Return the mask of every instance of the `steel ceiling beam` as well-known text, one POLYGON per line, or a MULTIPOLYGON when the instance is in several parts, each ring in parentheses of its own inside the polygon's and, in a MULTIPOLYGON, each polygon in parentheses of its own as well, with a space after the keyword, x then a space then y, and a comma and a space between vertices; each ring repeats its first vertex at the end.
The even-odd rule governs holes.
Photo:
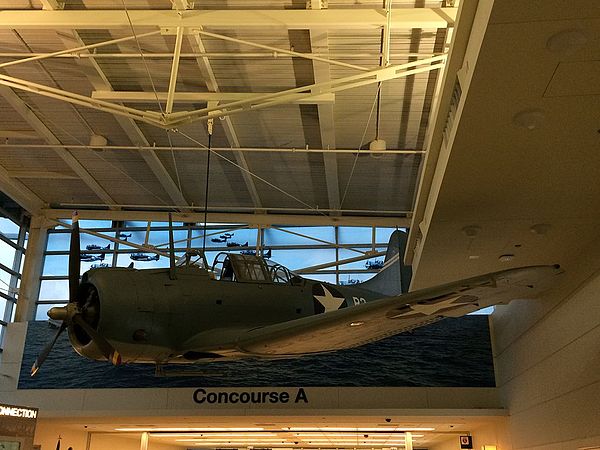
MULTIPOLYGON (((361 256, 339 260, 334 261, 317 265, 310 266, 294 270, 295 273, 303 274, 306 273, 312 273, 324 269, 336 266, 344 265, 350 263, 364 261, 372 258, 386 255, 386 251, 370 252, 366 253, 361 256)), ((353 250, 352 248, 348 248, 348 250, 353 250)))
POLYGON ((64 7, 64 1, 54 0, 40 0, 42 7, 43 10, 62 10, 64 7))
MULTIPOLYGON (((168 96, 167 92, 123 91, 101 90, 92 91, 91 98, 96 99, 114 102, 139 103, 147 103, 156 102, 157 96, 160 101, 166 101, 168 96)), ((234 101, 251 99, 259 95, 255 93, 193 92, 174 92, 173 97, 175 103, 194 103, 216 101, 234 101)), ((299 104, 331 104, 335 102, 335 94, 317 94, 308 98, 301 95, 296 95, 296 100, 290 96, 290 103, 299 104)))
MULTIPOLYGON (((205 27, 238 29, 242 28, 285 29, 325 28, 331 30, 381 29, 386 23, 385 8, 358 9, 292 10, 145 10, 134 9, 129 11, 119 10, 8 10, 0 11, 0 29, 99 29, 130 28, 130 21, 137 27, 179 27, 198 28, 205 27)), ((397 8, 394 12, 390 25, 392 29, 428 28, 433 29, 453 26, 457 16, 457 8, 397 8)))
POLYGON ((170 114, 173 108, 175 91, 176 87, 178 74, 181 49, 183 41, 183 33, 184 29, 181 27, 177 27, 175 47, 174 49, 168 90, 165 110, 166 114, 170 114))
POLYGON ((324 93, 332 93, 380 82, 438 69, 443 67, 447 55, 442 55, 407 63, 381 68, 355 75, 291 89, 270 94, 259 94, 252 100, 245 100, 227 103, 218 106, 204 108, 193 111, 184 111, 171 114, 166 119, 165 127, 174 127, 193 122, 193 121, 225 116, 245 111, 260 109, 289 102, 289 96, 295 94, 301 94, 307 97, 312 96, 315 92, 324 93))
MULTIPOLYGON (((137 150, 142 151, 186 151, 203 152, 208 151, 208 147, 176 145, 172 146, 138 145, 104 145, 38 144, 31 144, 9 143, 7 144, 0 144, 0 149, 5 148, 16 148, 33 151, 50 148, 65 148, 71 150, 114 150, 133 151, 137 150)), ((348 154, 379 154, 383 155, 404 154, 425 154, 426 150, 400 149, 372 150, 342 149, 293 148, 273 147, 241 147, 237 148, 225 147, 213 147, 211 151, 220 152, 233 152, 238 151, 252 153, 324 153, 326 152, 348 154)))
POLYGON ((27 123, 49 144, 58 145, 54 150, 91 190, 104 202, 108 205, 114 205, 115 201, 111 197, 104 189, 89 173, 79 161, 67 150, 63 147, 59 147, 62 143, 42 121, 14 91, 8 87, 0 86, 0 94, 27 123))
MULTIPOLYGON (((300 214, 235 213, 219 212, 208 212, 208 223, 231 223, 269 226, 273 224, 288 225, 325 226, 329 225, 346 226, 368 226, 397 227, 404 228, 408 226, 410 222, 408 218, 376 215, 370 216, 346 215, 335 217, 319 214, 314 215, 300 214)), ((101 219, 147 221, 168 221, 168 211, 122 211, 94 210, 78 209, 80 220, 86 219, 97 220, 101 219)), ((179 221, 197 223, 204 223, 204 212, 196 213, 173 213, 173 221, 179 221)), ((72 208, 42 210, 42 215, 49 219, 69 219, 72 214, 72 208)))
MULTIPOLYGON (((106 59, 147 59, 172 59, 173 54, 164 52, 144 52, 143 56, 139 53, 128 52, 114 53, 110 52, 94 53, 84 53, 81 51, 73 50, 67 53, 57 54, 46 52, 0 52, 0 58, 28 58, 32 57, 55 58, 83 58, 106 59)), ((188 59, 201 57, 216 58, 292 58, 298 56, 272 51, 266 51, 262 52, 183 52, 179 55, 181 59, 188 59)), ((369 58, 377 58, 381 55, 378 53, 359 53, 333 52, 328 54, 312 53, 303 53, 303 57, 317 56, 317 57, 362 59, 369 58)), ((444 52, 395 52, 390 54, 390 58, 394 59, 412 57, 429 57, 444 54, 444 52)))
POLYGON ((245 111, 262 109, 272 106, 289 103, 291 99, 298 100, 297 93, 306 98, 312 97, 316 93, 333 93, 387 80, 404 77, 418 73, 439 69, 443 67, 447 55, 440 55, 403 64, 381 68, 351 76, 268 94, 258 94, 254 98, 226 103, 219 105, 195 110, 164 114, 154 111, 144 111, 114 103, 108 102, 25 80, 0 74, 0 84, 6 86, 42 95, 75 104, 92 108, 144 122, 166 129, 172 129, 195 121, 227 116, 245 111))

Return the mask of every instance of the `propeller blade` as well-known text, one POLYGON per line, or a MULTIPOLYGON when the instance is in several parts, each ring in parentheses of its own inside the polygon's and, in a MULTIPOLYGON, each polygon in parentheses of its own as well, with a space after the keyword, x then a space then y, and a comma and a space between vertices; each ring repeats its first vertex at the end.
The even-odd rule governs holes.
POLYGON ((69 301, 72 302, 76 301, 79 284, 80 272, 80 235, 78 219, 78 215, 75 210, 72 217, 72 227, 69 254, 69 269, 68 273, 69 281, 69 301))
POLYGON ((81 314, 76 314, 72 317, 72 321, 82 327, 83 329, 99 348, 102 353, 113 365, 117 365, 121 364, 121 357, 117 350, 102 336, 84 320, 81 314))
POLYGON ((32 367, 30 375, 33 377, 38 371, 46 359, 52 349, 58 338, 64 331, 67 327, 66 323, 63 321, 54 337, 51 342, 49 342, 38 356, 35 361, 32 367))

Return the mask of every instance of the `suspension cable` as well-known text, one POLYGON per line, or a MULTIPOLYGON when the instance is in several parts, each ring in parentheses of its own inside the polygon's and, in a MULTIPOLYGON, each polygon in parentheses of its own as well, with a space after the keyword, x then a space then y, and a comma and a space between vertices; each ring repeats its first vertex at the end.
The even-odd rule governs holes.
POLYGON ((209 119, 207 123, 208 133, 208 140, 207 163, 206 167, 205 188, 204 217, 203 232, 203 238, 202 253, 205 254, 206 243, 207 223, 207 210, 208 204, 209 186, 210 164, 211 149, 211 145, 213 130, 213 119, 209 119))

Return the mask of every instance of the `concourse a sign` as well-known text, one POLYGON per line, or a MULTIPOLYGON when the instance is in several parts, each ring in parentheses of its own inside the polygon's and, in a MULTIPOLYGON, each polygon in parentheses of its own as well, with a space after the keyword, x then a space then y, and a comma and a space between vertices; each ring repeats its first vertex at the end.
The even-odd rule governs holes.
POLYGON ((212 389, 198 388, 193 392, 193 399, 196 404, 209 405, 236 404, 240 405, 257 404, 261 405, 290 404, 308 404, 308 397, 304 388, 288 390, 236 390, 216 391, 212 389))

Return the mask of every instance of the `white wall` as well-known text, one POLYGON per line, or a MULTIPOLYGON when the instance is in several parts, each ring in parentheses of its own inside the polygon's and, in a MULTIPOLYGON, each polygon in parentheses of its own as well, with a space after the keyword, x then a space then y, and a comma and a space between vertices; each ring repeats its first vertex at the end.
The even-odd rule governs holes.
POLYGON ((575 261, 566 262, 564 279, 561 285, 542 299, 531 302, 517 302, 499 309, 492 317, 492 333, 498 384, 503 402, 509 411, 509 430, 511 437, 511 446, 499 449, 558 450, 569 450, 591 445, 600 445, 600 240, 575 261))
MULTIPOLYGON (((508 418, 497 418, 491 422, 476 428, 473 428, 470 432, 473 438, 473 448, 479 450, 485 445, 496 445, 497 450, 506 450, 510 448, 510 437, 508 434, 508 418)), ((459 435, 452 436, 440 443, 430 446, 429 450, 460 450, 459 435)))

